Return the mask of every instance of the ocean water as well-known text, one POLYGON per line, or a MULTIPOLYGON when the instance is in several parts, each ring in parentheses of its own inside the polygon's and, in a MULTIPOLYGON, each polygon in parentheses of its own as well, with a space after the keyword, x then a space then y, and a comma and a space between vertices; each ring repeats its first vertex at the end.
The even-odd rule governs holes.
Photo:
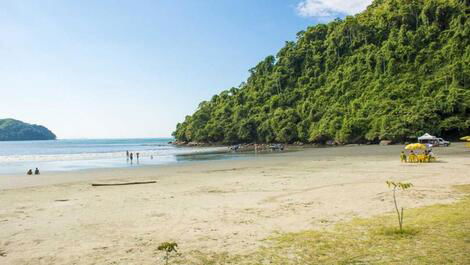
POLYGON ((64 171, 99 168, 132 167, 167 164, 204 159, 220 159, 217 153, 222 152, 227 149, 220 147, 197 148, 185 147, 177 147, 167 143, 174 139, 166 138, 156 138, 152 139, 79 139, 67 140, 33 141, 0 142, 0 174, 19 173, 24 173, 29 169, 39 168, 42 172, 47 171, 64 171), (139 152, 140 156, 139 162, 135 157, 132 162, 126 158, 126 151, 135 153, 139 152))

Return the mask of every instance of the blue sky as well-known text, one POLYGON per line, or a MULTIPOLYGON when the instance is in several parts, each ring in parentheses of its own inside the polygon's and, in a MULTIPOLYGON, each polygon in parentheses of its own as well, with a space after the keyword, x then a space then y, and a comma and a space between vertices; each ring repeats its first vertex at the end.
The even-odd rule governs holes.
POLYGON ((40 1, 5 0, 0 2, 0 96, 0 118, 14 118, 47 126, 62 138, 169 137, 176 124, 194 111, 199 103, 228 88, 238 85, 248 77, 248 69, 254 66, 266 56, 277 53, 287 40, 294 40, 297 32, 309 26, 363 10, 369 0, 356 0, 343 4, 338 0, 188 0, 120 1, 116 0, 40 1))

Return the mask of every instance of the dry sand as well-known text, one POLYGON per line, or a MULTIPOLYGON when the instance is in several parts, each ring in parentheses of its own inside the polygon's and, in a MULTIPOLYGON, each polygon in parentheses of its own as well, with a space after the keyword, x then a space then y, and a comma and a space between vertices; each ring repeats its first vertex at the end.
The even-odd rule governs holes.
POLYGON ((159 255, 155 251, 159 243, 170 240, 178 242, 183 255, 191 250, 245 252, 262 243, 262 239, 277 233, 321 228, 356 217, 365 217, 392 211, 391 195, 385 184, 388 179, 413 182, 415 188, 400 195, 401 203, 407 208, 454 201, 459 196, 452 192, 452 185, 470 183, 470 153, 460 144, 447 148, 435 148, 442 162, 427 164, 403 164, 399 162, 399 152, 402 146, 354 146, 334 148, 312 149, 297 152, 258 156, 248 160, 198 162, 172 166, 102 170, 44 174, 40 176, 0 176, 0 264, 159 264, 159 255), (134 181, 155 179, 158 184, 108 187, 91 187, 91 182, 134 181))

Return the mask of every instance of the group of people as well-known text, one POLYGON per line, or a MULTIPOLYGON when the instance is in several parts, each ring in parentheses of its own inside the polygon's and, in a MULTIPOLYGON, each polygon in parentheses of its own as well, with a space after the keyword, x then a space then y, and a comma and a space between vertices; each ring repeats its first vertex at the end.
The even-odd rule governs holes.
MULTIPOLYGON (((134 153, 127 151, 126 150, 126 155, 128 163, 130 161, 132 163, 135 156, 137 163, 139 162, 140 154, 139 152, 136 152, 134 156, 134 153)), ((151 155, 150 158, 153 159, 153 155, 151 155)))
POLYGON ((406 153, 403 150, 400 155, 401 162, 410 163, 421 163, 435 161, 436 159, 435 155, 434 154, 431 149, 429 150, 425 150, 423 153, 419 154, 415 153, 412 149, 407 157, 406 153))
MULTIPOLYGON (((134 157, 134 153, 127 151, 126 150, 126 155, 128 162, 130 159, 131 164, 133 161, 134 157)), ((137 161, 139 161, 140 155, 137 151, 137 153, 135 155, 137 161)))
MULTIPOLYGON (((40 175, 40 172, 38 168, 36 168, 34 172, 34 175, 40 175)), ((33 173, 32 169, 30 169, 27 171, 27 175, 33 175, 33 173)))

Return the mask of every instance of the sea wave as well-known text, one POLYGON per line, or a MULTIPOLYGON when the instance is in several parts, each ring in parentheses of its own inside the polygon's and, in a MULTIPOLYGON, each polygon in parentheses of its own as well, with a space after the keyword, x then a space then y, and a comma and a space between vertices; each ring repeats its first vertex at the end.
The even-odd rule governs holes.
MULTIPOLYGON (((0 156, 0 163, 24 162, 29 161, 70 161, 85 160, 108 159, 120 159, 118 158, 126 159, 126 155, 125 152, 120 151, 118 152, 92 152, 84 153, 62 154, 45 154, 23 155, 8 155, 0 156)), ((155 150, 132 151, 134 154, 139 152, 139 156, 143 159, 152 156, 157 159, 159 157, 163 157, 185 155, 191 155, 221 152, 227 151, 225 147, 209 147, 207 148, 162 148, 155 150)))

